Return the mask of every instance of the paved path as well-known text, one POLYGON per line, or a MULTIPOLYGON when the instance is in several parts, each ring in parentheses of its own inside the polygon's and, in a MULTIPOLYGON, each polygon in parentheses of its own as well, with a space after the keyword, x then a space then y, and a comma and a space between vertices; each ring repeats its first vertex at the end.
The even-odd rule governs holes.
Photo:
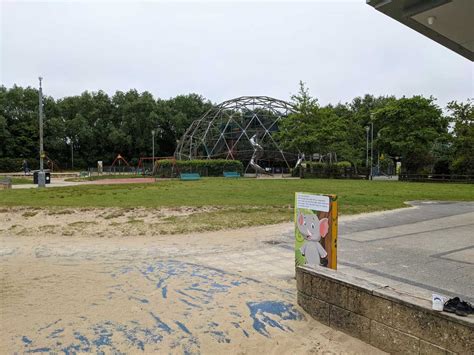
POLYGON ((386 213, 378 216, 367 217, 341 223, 339 263, 353 274, 372 279, 399 289, 418 291, 428 290, 448 296, 458 296, 474 302, 474 203, 424 202, 413 202, 414 208, 386 213))
MULTIPOLYGON (((64 179, 52 179, 52 182, 50 184, 46 184, 46 188, 63 187, 82 185, 100 185, 123 184, 146 183, 155 183, 156 179, 152 177, 150 178, 123 178, 103 179, 88 181, 89 180, 81 181, 67 181, 64 179)), ((12 186, 13 189, 24 189, 37 188, 37 184, 17 184, 12 186)))
MULTIPOLYGON (((339 270, 413 294, 429 298, 431 291, 452 297, 457 295, 474 303, 474 202, 412 202, 412 208, 370 214, 360 217, 341 218, 339 223, 338 260, 339 270)), ((293 251, 293 234, 291 230, 280 237, 281 247, 288 249, 288 253, 280 255, 280 258, 288 258, 293 251)))
MULTIPOLYGON (((459 296, 474 303, 474 202, 412 202, 413 207, 391 211, 366 214, 365 216, 341 217, 339 224, 338 257, 338 270, 395 288, 402 291, 428 298, 431 292, 437 292, 447 296, 459 296)), ((270 276, 278 278, 289 278, 293 276, 293 226, 288 224, 285 231, 271 240, 265 241, 257 250, 238 252, 226 256, 225 260, 215 261, 220 266, 230 268, 263 270, 270 276), (259 260, 266 260, 263 264, 259 260)))

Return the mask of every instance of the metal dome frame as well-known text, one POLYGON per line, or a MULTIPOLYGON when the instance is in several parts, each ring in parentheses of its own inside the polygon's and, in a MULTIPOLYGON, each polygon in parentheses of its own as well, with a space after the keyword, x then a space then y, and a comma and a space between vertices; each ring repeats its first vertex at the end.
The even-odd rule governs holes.
MULTIPOLYGON (((267 166, 281 166, 290 169, 290 162, 294 163, 297 159, 297 153, 283 151, 272 133, 278 132, 278 122, 290 114, 296 112, 295 106, 287 102, 266 96, 244 96, 225 101, 211 108, 200 118, 192 122, 179 141, 175 154, 176 158, 181 160, 196 159, 215 159, 240 160, 249 165, 258 159, 267 166)), ((260 166, 252 166, 256 171, 260 166)))

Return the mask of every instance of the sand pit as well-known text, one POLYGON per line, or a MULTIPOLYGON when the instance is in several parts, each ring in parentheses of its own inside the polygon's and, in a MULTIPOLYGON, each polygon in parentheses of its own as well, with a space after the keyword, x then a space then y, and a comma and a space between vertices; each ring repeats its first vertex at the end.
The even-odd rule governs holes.
POLYGON ((0 264, 3 272, 0 280, 1 318, 0 353, 24 352, 187 353, 254 353, 265 352, 273 354, 316 353, 375 353, 379 351, 366 344, 316 322, 303 312, 296 304, 293 262, 290 251, 279 246, 281 231, 291 231, 291 224, 285 224, 199 234, 171 235, 147 233, 140 235, 159 216, 185 215, 194 211, 185 209, 147 210, 143 209, 67 209, 39 210, 24 208, 0 209, 0 264), (120 230, 120 222, 142 219, 143 229, 120 230))

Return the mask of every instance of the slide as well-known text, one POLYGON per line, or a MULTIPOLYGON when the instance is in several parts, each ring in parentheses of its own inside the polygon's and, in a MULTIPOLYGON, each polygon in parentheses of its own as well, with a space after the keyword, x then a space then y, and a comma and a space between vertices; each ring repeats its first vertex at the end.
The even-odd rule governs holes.
POLYGON ((254 150, 254 152, 249 164, 257 173, 271 175, 273 174, 269 173, 263 168, 255 162, 263 156, 263 148, 261 145, 257 143, 256 139, 256 135, 254 135, 250 138, 250 142, 254 150))

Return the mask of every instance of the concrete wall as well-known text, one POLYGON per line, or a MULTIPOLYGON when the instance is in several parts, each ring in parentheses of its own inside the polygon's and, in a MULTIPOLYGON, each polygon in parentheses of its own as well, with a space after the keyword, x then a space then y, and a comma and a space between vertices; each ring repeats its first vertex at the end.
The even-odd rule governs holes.
POLYGON ((443 312, 438 312, 431 310, 431 300, 423 300, 399 293, 395 291, 329 269, 320 269, 316 271, 305 267, 297 267, 296 273, 298 296, 298 304, 314 318, 322 323, 347 333, 389 353, 418 354, 474 354, 474 323, 473 316, 467 317, 460 317, 443 312))

